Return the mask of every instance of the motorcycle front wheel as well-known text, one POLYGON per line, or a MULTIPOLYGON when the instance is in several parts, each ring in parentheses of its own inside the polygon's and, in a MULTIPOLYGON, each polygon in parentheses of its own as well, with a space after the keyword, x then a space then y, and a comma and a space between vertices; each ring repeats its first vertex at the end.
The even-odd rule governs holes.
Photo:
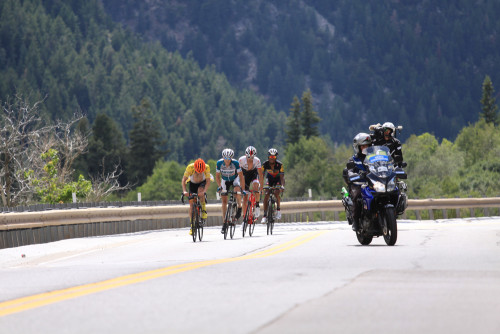
POLYGON ((387 207, 382 218, 383 220, 383 224, 382 226, 384 239, 387 245, 391 246, 395 245, 397 238, 397 227, 396 216, 394 207, 387 207))
POLYGON ((356 234, 358 240, 361 245, 368 245, 372 242, 373 236, 373 235, 365 233, 366 232, 359 232, 359 230, 356 234))

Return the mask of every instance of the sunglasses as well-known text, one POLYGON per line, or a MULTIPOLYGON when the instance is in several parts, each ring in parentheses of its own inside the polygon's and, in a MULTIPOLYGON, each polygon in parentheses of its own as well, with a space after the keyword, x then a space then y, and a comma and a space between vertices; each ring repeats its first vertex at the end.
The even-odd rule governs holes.
POLYGON ((270 155, 269 158, 272 159, 276 159, 276 155, 270 155))
POLYGON ((231 160, 231 158, 222 158, 225 160, 231 160))

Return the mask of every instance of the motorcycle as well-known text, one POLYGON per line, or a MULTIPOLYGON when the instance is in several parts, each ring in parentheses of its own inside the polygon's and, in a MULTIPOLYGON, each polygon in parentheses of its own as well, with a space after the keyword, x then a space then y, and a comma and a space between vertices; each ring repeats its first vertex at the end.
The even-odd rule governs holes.
MULTIPOLYGON (((404 213, 407 206, 406 185, 402 180, 407 178, 407 175, 401 167, 395 167, 394 162, 390 154, 389 149, 385 146, 373 146, 366 149, 366 157, 364 161, 367 171, 363 171, 349 175, 349 181, 361 186, 361 195, 359 199, 362 203, 362 208, 356 235, 359 242, 363 245, 369 245, 374 237, 383 236, 387 245, 391 246, 395 245, 397 238, 397 223, 396 218, 404 213)), ((342 189, 343 197, 342 201, 344 205, 348 221, 352 224, 353 210, 353 206, 352 199, 344 188, 342 189)), ((348 166, 349 169, 354 166, 348 166)))

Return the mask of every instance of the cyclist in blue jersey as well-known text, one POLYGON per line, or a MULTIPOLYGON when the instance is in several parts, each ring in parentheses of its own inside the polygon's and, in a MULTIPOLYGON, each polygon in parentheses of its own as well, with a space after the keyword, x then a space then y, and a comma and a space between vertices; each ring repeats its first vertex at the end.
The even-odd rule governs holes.
MULTIPOLYGON (((227 192, 232 185, 235 191, 242 192, 241 184, 245 185, 244 177, 238 161, 234 159, 234 150, 227 148, 222 151, 222 159, 218 160, 216 166, 216 181, 218 185, 217 191, 221 193, 222 205, 222 217, 224 218, 226 213, 228 200, 227 196, 227 192)), ((241 194, 236 194, 238 210, 235 216, 237 220, 241 217, 242 207, 241 194)), ((224 233, 224 228, 223 226, 221 233, 224 233)))

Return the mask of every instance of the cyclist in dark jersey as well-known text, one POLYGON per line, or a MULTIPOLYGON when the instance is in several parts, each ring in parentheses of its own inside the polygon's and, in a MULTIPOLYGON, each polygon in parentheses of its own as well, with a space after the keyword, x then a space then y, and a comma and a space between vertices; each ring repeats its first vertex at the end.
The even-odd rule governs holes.
MULTIPOLYGON (((277 161, 278 151, 272 147, 268 152, 268 160, 263 163, 262 167, 263 173, 260 181, 261 187, 261 193, 264 188, 263 176, 266 175, 266 186, 267 188, 279 185, 281 187, 281 191, 276 189, 275 194, 277 201, 277 206, 276 219, 281 219, 280 204, 281 198, 280 196, 284 189, 285 184, 284 171, 284 167, 282 163, 278 159, 277 161)), ((264 203, 264 215, 261 222, 263 224, 267 222, 267 202, 269 199, 270 194, 270 190, 267 189, 265 194, 264 203)))

